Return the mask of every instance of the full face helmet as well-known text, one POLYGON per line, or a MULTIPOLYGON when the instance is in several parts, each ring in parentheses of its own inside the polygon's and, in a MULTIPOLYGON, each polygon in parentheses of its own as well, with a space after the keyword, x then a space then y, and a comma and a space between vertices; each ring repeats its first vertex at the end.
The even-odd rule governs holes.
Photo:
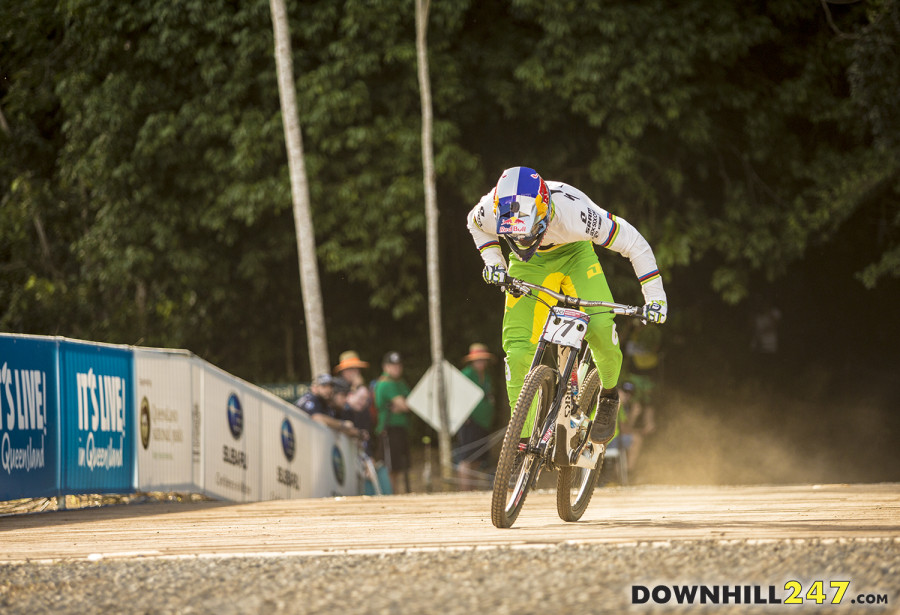
POLYGON ((515 167, 503 171, 494 191, 494 208, 497 224, 496 234, 504 237, 521 260, 527 262, 536 252, 547 229, 550 217, 550 193, 544 181, 535 170, 525 167, 515 167))

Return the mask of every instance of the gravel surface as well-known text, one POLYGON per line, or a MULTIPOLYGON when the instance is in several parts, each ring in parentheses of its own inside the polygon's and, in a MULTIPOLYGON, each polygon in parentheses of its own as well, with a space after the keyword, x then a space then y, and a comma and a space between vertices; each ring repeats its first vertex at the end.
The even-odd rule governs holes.
POLYGON ((274 557, 219 557, 114 559, 36 564, 0 564, 0 613, 218 613, 407 613, 474 614, 667 612, 762 613, 790 612, 815 613, 900 613, 900 540, 885 539, 849 541, 817 540, 756 542, 680 541, 623 545, 600 545, 389 552, 380 554, 274 557), (802 585, 803 606, 772 604, 679 606, 672 597, 670 604, 631 604, 633 586, 684 585, 721 586, 760 585, 760 595, 768 601, 770 587, 781 601, 789 596, 784 584, 795 580, 802 585), (817 605, 805 596, 815 581, 823 581, 829 603, 835 593, 831 581, 851 581, 841 603, 817 605), (861 593, 887 597, 887 605, 862 605, 850 603, 861 593))

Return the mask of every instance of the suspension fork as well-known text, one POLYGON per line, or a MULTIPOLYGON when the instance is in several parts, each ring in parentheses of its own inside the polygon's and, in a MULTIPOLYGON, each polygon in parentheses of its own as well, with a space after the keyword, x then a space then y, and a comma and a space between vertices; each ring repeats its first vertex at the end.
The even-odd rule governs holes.
POLYGON ((548 342, 542 339, 541 339, 538 344, 537 348, 534 355, 532 363, 528 371, 533 370, 533 369, 542 363, 544 353, 547 347, 548 342))
MULTIPOLYGON (((578 359, 579 352, 574 349, 568 349, 565 368, 559 372, 561 380, 557 382, 557 389, 555 398, 541 430, 542 437, 537 445, 537 450, 540 456, 544 456, 548 445, 556 425, 558 415, 564 398, 568 391, 568 385, 569 379, 575 364, 578 359)), ((541 355, 547 344, 544 344, 544 348, 538 349, 541 355)))

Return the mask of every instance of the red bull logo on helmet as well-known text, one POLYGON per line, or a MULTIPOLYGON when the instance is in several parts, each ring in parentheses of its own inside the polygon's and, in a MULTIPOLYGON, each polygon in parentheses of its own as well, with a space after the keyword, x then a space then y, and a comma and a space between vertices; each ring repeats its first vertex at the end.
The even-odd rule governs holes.
POLYGON ((507 219, 501 220, 498 230, 498 234, 527 234, 529 230, 529 226, 525 221, 520 218, 511 218, 507 219))

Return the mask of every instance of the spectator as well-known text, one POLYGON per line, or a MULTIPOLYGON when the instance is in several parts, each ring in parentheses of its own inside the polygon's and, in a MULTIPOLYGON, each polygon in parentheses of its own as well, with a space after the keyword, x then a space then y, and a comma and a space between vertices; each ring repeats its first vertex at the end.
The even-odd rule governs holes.
MULTIPOLYGON (((333 370, 336 376, 346 379, 351 384, 351 389, 355 392, 360 385, 365 385, 366 381, 363 375, 362 370, 369 367, 369 363, 360 359, 358 353, 353 350, 347 350, 340 354, 338 363, 333 370)), ((377 421, 377 412, 374 405, 373 393, 371 389, 367 389, 366 405, 370 413, 370 417, 373 424, 377 421)))
POLYGON ((489 352, 486 345, 479 343, 470 344, 469 352, 462 361, 467 365, 461 370, 463 374, 482 389, 484 395, 457 433, 460 449, 460 459, 458 465, 458 474, 461 490, 470 490, 475 488, 475 479, 477 471, 481 468, 487 459, 488 446, 483 446, 490 434, 495 411, 492 380, 487 367, 495 356, 489 352))
POLYGON ((318 413, 327 413, 327 408, 333 393, 333 378, 327 374, 321 374, 314 379, 307 392, 295 401, 296 405, 311 415, 318 413))
POLYGON ((351 390, 351 384, 345 379, 341 377, 335 377, 333 380, 333 394, 330 403, 333 417, 350 420, 349 417, 345 417, 345 408, 349 394, 351 390))
POLYGON ((620 395, 621 405, 620 409, 621 433, 619 437, 621 444, 627 452, 627 468, 629 473, 633 472, 641 451, 644 438, 655 429, 653 406, 646 405, 639 400, 634 382, 625 381, 620 388, 620 395))
POLYGON ((403 366, 400 354, 394 350, 385 355, 382 364, 383 372, 375 387, 375 402, 378 412, 376 435, 381 439, 385 464, 389 470, 393 493, 399 493, 399 481, 402 476, 406 493, 410 492, 410 452, 409 437, 410 409, 406 400, 411 390, 402 378, 403 366))
POLYGON ((780 310, 776 307, 772 305, 767 305, 757 312, 754 318, 754 335, 751 345, 753 351, 764 354, 774 354, 778 352, 778 330, 780 321, 782 316, 780 310))
POLYGON ((358 385, 365 385, 365 380, 362 374, 362 369, 369 367, 369 363, 360 359, 356 351, 348 350, 340 354, 338 365, 333 369, 335 376, 341 377, 347 380, 350 384, 354 391, 358 385))
POLYGON ((644 375, 654 380, 657 378, 662 357, 661 344, 661 330, 657 327, 650 327, 634 323, 630 323, 631 330, 625 345, 624 353, 627 361, 626 368, 629 373, 644 375))
MULTIPOLYGON (((320 374, 312 383, 309 391, 296 401, 296 405, 309 414, 314 421, 353 437, 358 437, 358 432, 350 421, 341 419, 333 406, 334 386, 334 379, 328 374, 320 374)), ((346 397, 346 391, 342 394, 346 397)))
POLYGON ((344 410, 343 418, 351 421, 356 429, 360 432, 360 437, 363 442, 363 450, 370 457, 374 457, 374 452, 372 444, 371 435, 374 431, 373 426, 373 422, 369 410, 369 403, 370 393, 366 385, 359 385, 352 389, 347 398, 344 410))
POLYGON ((662 380, 664 353, 662 349, 662 332, 660 328, 641 325, 635 321, 631 321, 624 349, 625 360, 623 372, 620 382, 630 382, 634 388, 631 397, 646 411, 651 413, 656 406, 657 388, 662 380))

